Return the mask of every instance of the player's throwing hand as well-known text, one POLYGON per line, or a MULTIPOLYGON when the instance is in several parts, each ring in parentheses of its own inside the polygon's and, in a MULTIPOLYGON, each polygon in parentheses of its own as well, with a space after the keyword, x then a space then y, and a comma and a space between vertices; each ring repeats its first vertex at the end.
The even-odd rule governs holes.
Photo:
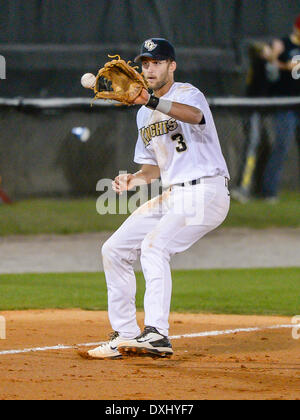
POLYGON ((136 186, 134 181, 135 179, 134 175, 132 174, 122 174, 118 176, 117 176, 112 183, 112 186, 113 190, 119 194, 122 194, 123 191, 126 191, 131 189, 135 187, 136 186))

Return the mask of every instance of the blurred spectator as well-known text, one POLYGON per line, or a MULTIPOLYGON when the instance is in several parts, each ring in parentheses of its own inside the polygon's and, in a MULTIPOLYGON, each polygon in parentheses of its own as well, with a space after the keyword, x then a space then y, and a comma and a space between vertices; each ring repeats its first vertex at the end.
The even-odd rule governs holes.
MULTIPOLYGON (((262 52, 262 56, 270 65, 273 70, 275 77, 277 71, 277 79, 273 86, 272 91, 272 96, 280 96, 291 97, 300 96, 300 78, 296 78, 293 72, 294 67, 300 63, 300 14, 295 22, 292 34, 282 39, 274 39, 270 45, 265 45, 262 52), (292 60, 297 56, 298 60, 292 60)), ((266 167, 263 178, 262 191, 264 197, 271 201, 276 201, 278 192, 281 174, 285 159, 292 141, 295 137, 297 127, 300 122, 300 113, 292 109, 282 111, 278 111, 275 115, 275 125, 276 135, 269 160, 266 167)))
MULTIPOLYGON (((268 131, 265 126, 265 119, 259 110, 253 110, 243 122, 243 130, 245 135, 245 139, 242 150, 237 182, 237 187, 231 191, 232 198, 243 203, 248 201, 252 196, 261 195, 262 174, 263 174, 270 151, 270 143, 268 131)), ((258 42, 253 42, 249 45, 248 52, 248 58, 249 64, 246 81, 245 96, 254 98, 270 96, 273 83, 274 83, 274 70, 262 56, 265 44, 258 42)))
MULTIPOLYGON (((232 197, 241 202, 246 202, 254 192, 260 194, 267 200, 271 202, 276 202, 280 183, 280 176, 283 168, 284 162, 300 121, 299 110, 287 109, 275 112, 274 117, 275 138, 271 150, 269 150, 269 141, 265 137, 266 132, 263 126, 263 120, 257 110, 251 114, 245 128, 246 134, 245 148, 238 182, 238 187, 232 191, 232 197)), ((258 42, 251 44, 248 52, 250 65, 247 77, 246 96, 253 97, 283 96, 290 97, 300 96, 300 71, 292 73, 295 66, 300 64, 300 14, 296 19, 292 34, 282 39, 274 39, 269 45, 258 42)))

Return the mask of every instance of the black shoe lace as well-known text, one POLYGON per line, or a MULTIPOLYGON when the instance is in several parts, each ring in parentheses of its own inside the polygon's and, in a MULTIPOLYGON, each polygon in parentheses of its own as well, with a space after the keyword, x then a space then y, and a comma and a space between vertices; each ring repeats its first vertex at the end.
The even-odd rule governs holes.
POLYGON ((140 334, 139 338, 143 338, 144 337, 148 334, 152 332, 155 333, 159 334, 155 327, 147 326, 143 329, 145 330, 140 334))
POLYGON ((114 340, 115 339, 119 336, 119 333, 117 331, 113 331, 115 332, 110 333, 109 338, 110 336, 110 341, 114 340))

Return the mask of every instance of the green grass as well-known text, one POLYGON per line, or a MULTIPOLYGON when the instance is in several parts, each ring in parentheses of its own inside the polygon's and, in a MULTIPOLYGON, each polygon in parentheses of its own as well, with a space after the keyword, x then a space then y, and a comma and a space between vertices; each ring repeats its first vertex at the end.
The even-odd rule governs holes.
POLYGON ((126 219, 127 215, 108 215, 102 216, 97 213, 96 208, 96 199, 72 199, 68 200, 60 199, 44 199, 26 200, 18 202, 10 206, 4 205, 0 206, 0 236, 4 236, 18 234, 26 235, 31 234, 67 234, 106 231, 110 231, 114 230, 126 219))
MULTIPOLYGON (((101 216, 96 211, 96 199, 90 198, 88 199, 74 199, 70 200, 58 199, 44 199, 26 200, 17 202, 11 206, 4 205, 0 205, 0 236, 4 236, 18 234, 26 235, 31 234, 45 234, 49 233, 58 234, 64 234, 107 231, 113 231, 120 226, 122 222, 126 219, 127 215, 107 215, 101 216)), ((260 200, 255 200, 246 204, 242 204, 232 201, 231 208, 223 227, 246 227, 257 228, 280 227, 300 227, 300 194, 295 192, 286 192, 281 195, 279 204, 268 204, 260 200)))
MULTIPOLYGON (((283 315, 292 316, 300 313, 300 300, 299 296, 300 284, 300 268, 274 268, 270 269, 237 269, 215 270, 173 271, 173 293, 171 310, 179 312, 242 314, 283 315)), ((91 310, 107 310, 106 293, 106 285, 103 273, 67 273, 65 274, 35 274, 13 275, 0 275, 0 310, 5 310, 55 308, 79 308, 91 310)), ((137 309, 143 309, 144 280, 141 273, 137 273, 137 309)))
POLYGON ((300 193, 292 192, 285 192, 280 195, 280 200, 278 203, 274 204, 267 203, 262 200, 252 200, 245 204, 242 204, 232 201, 229 215, 223 226, 226 227, 248 227, 262 229, 260 228, 281 227, 300 227, 300 193))

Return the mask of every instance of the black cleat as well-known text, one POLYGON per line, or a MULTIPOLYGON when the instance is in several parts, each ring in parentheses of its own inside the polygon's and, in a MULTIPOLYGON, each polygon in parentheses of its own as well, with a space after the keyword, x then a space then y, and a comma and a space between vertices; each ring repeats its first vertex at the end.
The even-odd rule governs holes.
POLYGON ((173 354, 172 346, 167 336, 165 336, 159 333, 156 328, 150 326, 146 326, 142 334, 134 339, 122 342, 118 347, 119 353, 125 356, 147 356, 165 358, 171 357, 173 354))

